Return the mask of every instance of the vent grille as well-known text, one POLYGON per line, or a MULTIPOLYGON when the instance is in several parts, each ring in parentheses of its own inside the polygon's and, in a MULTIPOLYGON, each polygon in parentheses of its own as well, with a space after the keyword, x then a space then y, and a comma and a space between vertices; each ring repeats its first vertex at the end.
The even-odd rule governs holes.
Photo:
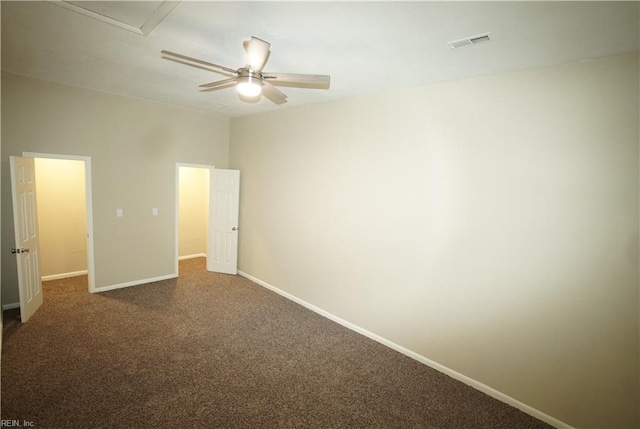
POLYGON ((448 43, 451 48, 454 49, 460 48, 465 46, 469 46, 484 42, 487 42, 491 40, 490 36, 491 32, 465 38, 449 42, 448 43))

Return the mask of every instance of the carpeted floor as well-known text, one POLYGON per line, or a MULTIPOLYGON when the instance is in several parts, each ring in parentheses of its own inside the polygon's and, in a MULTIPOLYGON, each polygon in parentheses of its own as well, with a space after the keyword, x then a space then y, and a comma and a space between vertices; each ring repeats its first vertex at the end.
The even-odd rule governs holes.
POLYGON ((87 293, 86 276, 44 283, 45 303, 29 322, 21 326, 17 310, 4 313, 2 364, 2 419, 33 421, 33 428, 291 428, 518 428, 550 428, 546 424, 388 348, 351 331, 241 277, 206 272, 204 258, 180 262, 180 278, 97 294, 87 293))

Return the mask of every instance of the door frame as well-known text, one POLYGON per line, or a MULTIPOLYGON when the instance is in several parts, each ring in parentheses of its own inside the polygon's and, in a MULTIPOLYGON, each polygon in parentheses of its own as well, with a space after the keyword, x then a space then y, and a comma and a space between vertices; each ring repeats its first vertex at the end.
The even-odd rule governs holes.
POLYGON ((92 183, 91 160, 91 156, 83 156, 59 154, 42 153, 32 152, 22 152, 23 157, 69 160, 77 160, 84 161, 85 171, 85 193, 86 215, 87 252, 88 289, 90 293, 98 292, 95 287, 95 277, 93 221, 92 200, 92 183))
MULTIPOLYGON (((175 226, 174 231, 175 253, 175 272, 177 276, 179 273, 179 181, 179 173, 180 167, 197 168, 209 169, 209 199, 208 204, 209 208, 208 225, 208 229, 211 230, 213 218, 212 203, 211 195, 210 195, 213 183, 215 167, 213 165, 176 162, 175 175, 175 226)), ((207 258, 211 250, 211 243, 209 238, 209 234, 207 234, 207 246, 206 250, 207 258)))

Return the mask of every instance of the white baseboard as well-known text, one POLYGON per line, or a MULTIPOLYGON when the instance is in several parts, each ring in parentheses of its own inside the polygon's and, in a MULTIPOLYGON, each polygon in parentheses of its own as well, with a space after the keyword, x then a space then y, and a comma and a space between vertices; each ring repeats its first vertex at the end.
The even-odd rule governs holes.
POLYGON ((207 254, 205 253, 199 253, 201 254, 196 254, 180 256, 178 259, 178 260, 195 259, 193 258, 207 257, 207 254))
POLYGON ((411 358, 470 386, 490 396, 516 408, 542 421, 559 429, 574 429, 573 427, 528 405, 517 400, 484 384, 447 367, 431 360, 421 355, 343 319, 278 288, 248 274, 242 271, 238 271, 238 274, 270 290, 327 318, 347 328, 395 350, 411 358))
POLYGON ((51 275, 43 276, 41 278, 42 281, 46 281, 53 280, 68 278, 80 276, 89 274, 87 270, 81 270, 83 271, 79 271, 63 273, 51 275))
POLYGON ((170 275, 161 276, 153 278, 144 279, 128 282, 112 285, 101 287, 97 287, 90 291, 92 293, 97 293, 139 285, 149 283, 170 279, 179 277, 177 274, 168 274, 170 275))
POLYGON ((18 308, 20 307, 20 303, 18 302, 14 302, 16 303, 3 304, 2 306, 2 310, 8 310, 18 308))

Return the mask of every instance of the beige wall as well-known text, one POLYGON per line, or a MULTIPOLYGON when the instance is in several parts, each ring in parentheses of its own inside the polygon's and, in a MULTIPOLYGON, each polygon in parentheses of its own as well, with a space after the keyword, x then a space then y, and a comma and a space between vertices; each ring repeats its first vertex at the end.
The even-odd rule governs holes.
POLYGON ((84 162, 79 160, 49 159, 35 158, 40 255, 40 276, 62 275, 87 270, 87 257, 85 175, 84 162))
MULTIPOLYGON (((95 261, 95 279, 97 288, 133 283, 147 279, 175 275, 175 200, 176 162, 210 164, 225 168, 227 164, 229 120, 223 117, 160 104, 65 86, 7 74, 2 74, 2 243, 11 243, 13 239, 8 160, 9 155, 20 155, 23 151, 85 156, 91 156, 95 261), (117 208, 123 209, 123 218, 116 218, 117 208), (152 208, 158 208, 159 216, 152 216, 152 208)), ((2 303, 7 304, 18 301, 15 268, 7 244, 2 248, 2 303)))
POLYGON ((582 428, 639 427, 638 205, 639 201, 638 56, 629 55, 444 84, 232 119, 231 128, 230 167, 243 171, 239 268, 249 274, 427 358, 474 379, 566 423, 582 428))
POLYGON ((205 168, 197 168, 180 166, 179 171, 179 257, 186 257, 196 255, 207 254, 207 240, 209 205, 209 169, 205 168))

